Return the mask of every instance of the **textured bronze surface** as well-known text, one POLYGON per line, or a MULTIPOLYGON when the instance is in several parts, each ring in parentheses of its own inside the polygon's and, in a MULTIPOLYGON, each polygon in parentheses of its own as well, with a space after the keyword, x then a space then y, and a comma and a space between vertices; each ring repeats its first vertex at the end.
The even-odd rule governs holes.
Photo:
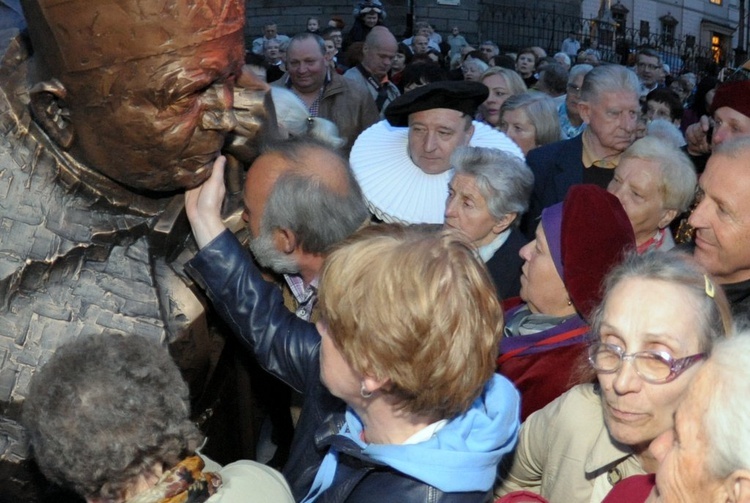
MULTIPOLYGON (((215 403, 216 379, 208 388, 225 342, 207 308, 207 302, 183 273, 182 265, 195 251, 185 216, 181 191, 202 181, 236 121, 231 106, 243 54, 242 39, 243 0, 169 1, 109 0, 105 2, 49 0, 24 2, 33 43, 43 39, 31 58, 29 48, 17 32, 0 32, 0 487, 0 501, 35 501, 34 478, 23 470, 29 453, 18 419, 32 374, 62 344, 83 334, 106 331, 141 335, 167 345, 190 384, 196 416, 215 403), (56 17, 54 34, 34 32, 51 21, 36 19, 46 9, 60 9, 93 5, 86 19, 74 19, 80 34, 87 18, 91 29, 112 9, 117 12, 118 33, 107 40, 73 41, 75 31, 65 32, 64 17, 56 17), (148 11, 149 30, 127 30, 127 22, 140 26, 135 12, 157 5, 169 19, 158 34, 129 41, 133 50, 128 53, 124 34, 151 33, 155 12, 148 11), (59 50, 92 51, 90 59, 74 53, 48 66, 41 61, 59 58, 59 50), (173 34, 154 52, 154 37, 167 33, 173 34), (91 64, 70 63, 77 57, 91 64), (178 10, 197 5, 200 11, 178 10), (60 37, 71 37, 58 47, 60 37)), ((266 88, 260 85, 242 90, 244 125, 233 138, 243 157, 229 176, 241 187, 243 162, 255 155, 254 136, 275 131, 275 116, 267 108, 266 88)))

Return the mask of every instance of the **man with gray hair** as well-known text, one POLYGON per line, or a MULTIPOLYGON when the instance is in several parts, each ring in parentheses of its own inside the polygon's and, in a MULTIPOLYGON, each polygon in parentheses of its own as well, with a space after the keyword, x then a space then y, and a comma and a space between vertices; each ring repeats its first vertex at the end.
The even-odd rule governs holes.
POLYGON ((317 297, 317 283, 319 274, 328 251, 339 242, 350 235, 367 221, 369 215, 360 188, 349 168, 348 162, 331 148, 317 141, 305 138, 296 138, 264 146, 260 155, 248 170, 243 193, 243 218, 250 235, 249 248, 260 265, 285 277, 285 304, 302 319, 316 321, 313 310, 317 297))
POLYGON ((654 485, 654 475, 641 475, 628 478, 618 483, 608 496, 606 501, 650 502, 659 503, 750 502, 750 430, 746 427, 750 419, 750 402, 744 399, 750 394, 750 332, 741 332, 716 343, 708 359, 697 372, 692 383, 676 411, 673 427, 660 435, 650 445, 649 450, 659 463, 654 486, 649 496, 648 487, 654 485), (645 496, 634 497, 639 493, 645 496))
POLYGON ((750 323, 750 175, 750 137, 741 137, 721 143, 715 148, 698 183, 701 199, 687 221, 695 230, 693 257, 721 284, 730 302, 737 325, 745 326, 750 323))
POLYGON ((563 52, 559 52, 553 55, 553 59, 564 68, 569 72, 571 68, 571 60, 570 56, 563 52))
POLYGON ((491 40, 487 40, 482 42, 478 50, 484 55, 487 62, 491 61, 495 56, 499 55, 500 51, 499 47, 496 43, 491 40))
POLYGON ((531 236, 535 229, 535 222, 544 208, 562 201, 571 186, 583 183, 595 184, 605 189, 612 178, 621 153, 634 142, 636 125, 640 114, 639 95, 639 83, 635 74, 626 68, 618 65, 604 65, 595 68, 585 75, 581 88, 578 109, 583 122, 587 125, 583 133, 573 138, 540 147, 529 152, 527 162, 536 177, 530 203, 530 210, 524 225, 527 236, 531 236))
POLYGON ((344 77, 358 83, 369 91, 381 116, 383 111, 387 105, 401 94, 399 90, 387 77, 398 49, 398 44, 396 39, 390 31, 385 26, 374 26, 366 38, 362 48, 363 56, 361 63, 345 72, 344 77))

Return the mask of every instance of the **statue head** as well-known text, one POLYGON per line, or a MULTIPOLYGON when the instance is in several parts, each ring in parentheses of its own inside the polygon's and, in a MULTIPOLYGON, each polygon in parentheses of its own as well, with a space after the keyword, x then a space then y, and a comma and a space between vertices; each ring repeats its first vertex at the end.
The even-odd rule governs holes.
POLYGON ((31 38, 40 79, 30 90, 31 108, 36 120, 52 140, 78 160, 121 184, 140 190, 167 191, 196 186, 209 176, 213 161, 221 149, 226 135, 235 125, 232 104, 234 82, 243 62, 244 0, 22 0, 31 38))

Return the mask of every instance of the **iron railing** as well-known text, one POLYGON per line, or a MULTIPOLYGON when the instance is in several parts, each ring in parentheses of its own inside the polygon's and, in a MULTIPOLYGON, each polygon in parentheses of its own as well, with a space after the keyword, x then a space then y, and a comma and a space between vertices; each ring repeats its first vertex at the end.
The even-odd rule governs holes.
POLYGON ((558 13, 554 7, 550 10, 525 8, 514 5, 485 4, 480 7, 479 26, 479 39, 495 40, 504 52, 515 52, 527 46, 541 46, 551 55, 559 50, 564 39, 573 31, 582 35, 582 46, 586 47, 595 39, 598 43, 598 49, 602 61, 632 65, 634 52, 643 47, 651 47, 660 53, 664 62, 670 65, 673 74, 689 71, 696 73, 715 73, 718 68, 729 65, 734 61, 733 50, 729 47, 707 47, 698 45, 695 36, 675 37, 669 34, 654 32, 641 33, 638 29, 618 27, 615 23, 596 19, 589 19, 558 13))

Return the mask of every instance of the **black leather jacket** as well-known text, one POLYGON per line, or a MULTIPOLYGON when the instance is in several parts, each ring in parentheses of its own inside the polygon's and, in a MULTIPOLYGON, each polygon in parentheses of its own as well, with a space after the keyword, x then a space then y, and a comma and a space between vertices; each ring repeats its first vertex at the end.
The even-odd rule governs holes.
POLYGON ((254 353, 263 367, 303 394, 304 402, 292 445, 289 460, 283 471, 296 500, 300 501, 308 492, 324 456, 333 444, 340 452, 339 463, 333 485, 315 501, 323 503, 344 502, 381 503, 385 501, 474 503, 491 501, 491 492, 446 493, 368 458, 355 443, 337 434, 344 422, 345 403, 330 394, 320 381, 319 357, 320 337, 314 325, 298 318, 284 307, 280 290, 263 280, 247 252, 229 231, 225 231, 196 255, 186 266, 189 273, 206 291, 215 308, 241 339, 254 353))

